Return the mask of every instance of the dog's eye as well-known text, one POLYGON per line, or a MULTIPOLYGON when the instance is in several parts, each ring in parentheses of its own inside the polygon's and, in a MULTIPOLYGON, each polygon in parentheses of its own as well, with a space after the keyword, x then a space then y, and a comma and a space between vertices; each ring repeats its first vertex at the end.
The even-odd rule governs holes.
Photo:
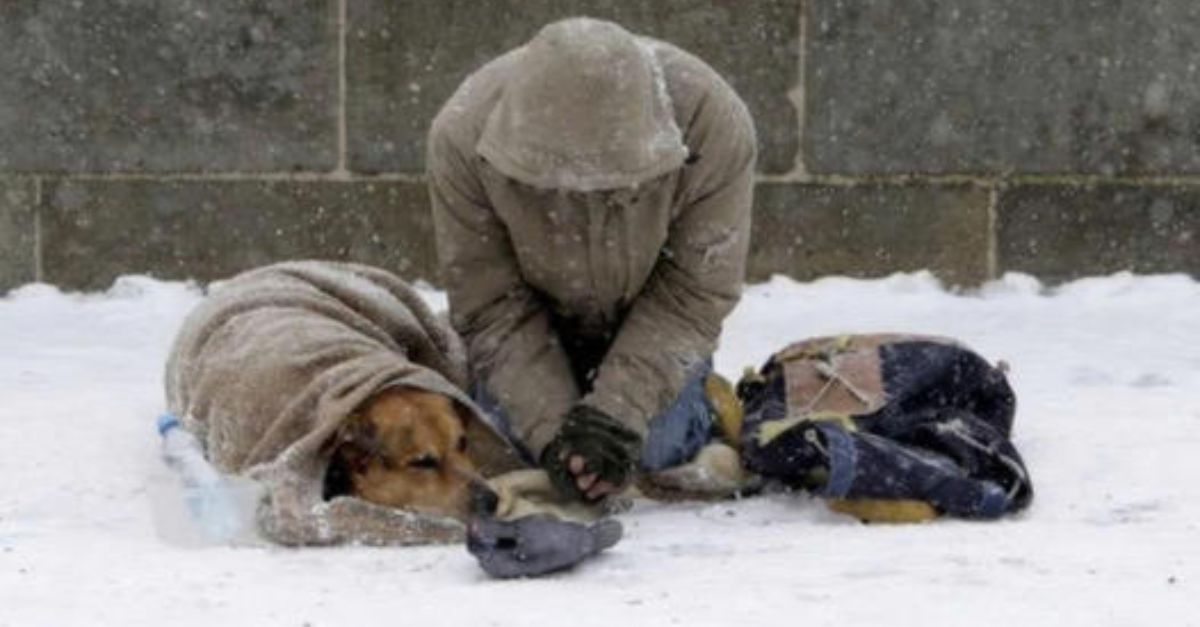
POLYGON ((464 437, 460 437, 457 442, 456 445, 458 451, 461 452, 465 451, 467 448, 467 439, 464 437))
POLYGON ((409 461, 408 466, 412 468, 427 469, 435 469, 439 467, 440 461, 436 456, 426 454, 416 457, 409 461))

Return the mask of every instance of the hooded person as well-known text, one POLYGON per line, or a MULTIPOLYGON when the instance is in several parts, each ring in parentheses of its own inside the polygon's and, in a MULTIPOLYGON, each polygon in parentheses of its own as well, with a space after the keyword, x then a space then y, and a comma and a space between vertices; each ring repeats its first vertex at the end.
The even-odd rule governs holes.
POLYGON ((713 428, 712 410, 703 393, 723 320, 739 300, 749 239, 756 144, 752 118, 732 88, 708 64, 672 45, 630 33, 615 23, 577 17, 546 25, 528 44, 500 56, 466 79, 435 119, 430 130, 427 165, 438 251, 454 326, 467 342, 473 399, 496 416, 522 445, 528 459, 542 464, 562 489, 585 500, 597 500, 627 484, 636 469, 658 470, 684 463, 706 443, 713 428))

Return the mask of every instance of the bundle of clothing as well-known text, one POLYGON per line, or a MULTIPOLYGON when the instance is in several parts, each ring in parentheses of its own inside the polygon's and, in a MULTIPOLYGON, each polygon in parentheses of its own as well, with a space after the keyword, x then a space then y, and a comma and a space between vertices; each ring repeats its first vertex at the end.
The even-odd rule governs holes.
POLYGON ((763 479, 806 490, 829 501, 831 508, 870 521, 919 521, 942 515, 976 519, 991 519, 1023 509, 1030 504, 1034 492, 1026 466, 1010 439, 1016 402, 1002 365, 994 366, 954 340, 931 336, 878 334, 815 338, 796 343, 773 355, 761 369, 742 378, 737 391, 744 413, 738 440, 743 467, 763 479))

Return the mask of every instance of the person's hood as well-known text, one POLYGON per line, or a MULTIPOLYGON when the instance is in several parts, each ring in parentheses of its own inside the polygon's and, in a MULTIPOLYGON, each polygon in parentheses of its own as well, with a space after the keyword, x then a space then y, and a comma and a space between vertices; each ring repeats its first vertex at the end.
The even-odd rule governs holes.
POLYGON ((498 103, 489 116, 477 146, 478 153, 505 176, 538 188, 586 191, 631 187, 681 167, 688 153, 673 114, 660 63, 652 50, 653 41, 636 37, 615 23, 587 18, 572 18, 547 25, 527 45, 515 52, 517 57, 498 103))

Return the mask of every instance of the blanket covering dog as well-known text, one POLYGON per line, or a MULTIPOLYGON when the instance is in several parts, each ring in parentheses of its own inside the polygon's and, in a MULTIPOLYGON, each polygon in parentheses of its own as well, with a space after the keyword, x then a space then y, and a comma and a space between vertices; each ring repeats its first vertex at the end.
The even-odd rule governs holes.
POLYGON ((469 413, 467 436, 481 474, 490 476, 523 466, 503 432, 460 391, 466 376, 465 351, 449 325, 434 315, 410 286, 388 272, 360 265, 328 262, 287 262, 249 271, 213 288, 211 294, 185 321, 168 360, 165 382, 168 407, 204 443, 209 460, 222 472, 243 474, 261 482, 267 490, 258 511, 259 527, 268 538, 284 544, 322 544, 342 542, 401 544, 462 540, 464 529, 456 520, 379 506, 349 496, 323 501, 322 487, 335 433, 344 420, 375 393, 390 386, 409 386, 443 394, 456 400, 469 413))

